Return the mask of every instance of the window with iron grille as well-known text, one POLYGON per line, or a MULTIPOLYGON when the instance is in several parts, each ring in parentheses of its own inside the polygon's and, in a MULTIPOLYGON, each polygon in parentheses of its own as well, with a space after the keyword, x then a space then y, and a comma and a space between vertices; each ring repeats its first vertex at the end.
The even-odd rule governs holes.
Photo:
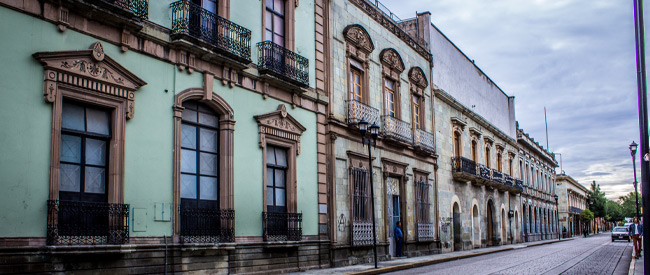
POLYGON ((370 187, 368 177, 368 173, 367 169, 363 168, 351 168, 351 182, 353 186, 353 221, 364 222, 368 222, 371 220, 370 217, 371 212, 370 207, 370 187))
POLYGON ((430 212, 431 204, 429 198, 429 192, 431 185, 427 183, 425 178, 421 178, 415 182, 417 219, 418 223, 430 223, 430 212))

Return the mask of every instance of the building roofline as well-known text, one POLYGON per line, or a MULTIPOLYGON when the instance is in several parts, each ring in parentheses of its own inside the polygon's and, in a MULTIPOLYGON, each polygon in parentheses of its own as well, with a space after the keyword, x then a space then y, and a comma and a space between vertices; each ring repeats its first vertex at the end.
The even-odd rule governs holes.
POLYGON ((578 182, 570 176, 563 173, 561 174, 556 174, 556 181, 561 180, 565 180, 570 183, 571 183, 579 188, 585 192, 589 192, 589 189, 583 185, 578 182))

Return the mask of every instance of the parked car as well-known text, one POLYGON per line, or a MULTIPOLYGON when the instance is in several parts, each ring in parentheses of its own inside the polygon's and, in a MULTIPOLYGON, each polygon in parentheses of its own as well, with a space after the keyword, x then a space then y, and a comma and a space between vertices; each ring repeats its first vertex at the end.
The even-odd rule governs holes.
POLYGON ((628 230, 628 227, 616 227, 612 230, 611 241, 613 242, 616 240, 627 240, 629 243, 630 241, 628 230))

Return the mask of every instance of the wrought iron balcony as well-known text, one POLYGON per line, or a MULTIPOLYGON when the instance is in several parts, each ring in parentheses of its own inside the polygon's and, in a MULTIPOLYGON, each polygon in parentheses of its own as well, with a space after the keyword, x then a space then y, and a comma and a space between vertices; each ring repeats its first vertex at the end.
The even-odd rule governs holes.
POLYGON ((409 123, 403 121, 393 117, 389 116, 383 116, 383 124, 382 133, 385 139, 394 140, 410 144, 413 141, 412 136, 411 128, 409 123))
POLYGON ((373 245, 372 228, 372 222, 367 222, 351 221, 351 242, 352 246, 368 246, 373 245))
POLYGON ((493 169, 492 172, 492 181, 501 184, 503 184, 503 173, 502 173, 496 169, 493 169))
POLYGON ((171 35, 174 40, 188 38, 202 40, 213 46, 215 50, 239 61, 245 63, 251 63, 251 31, 245 28, 204 9, 200 6, 185 0, 181 0, 171 4, 172 14, 171 35))
POLYGON ((413 141, 414 147, 418 150, 431 154, 435 152, 434 142, 434 138, 432 134, 420 129, 414 129, 413 134, 413 141))
POLYGON ((422 242, 429 241, 433 241, 434 239, 434 224, 432 223, 418 223, 417 226, 417 237, 418 241, 422 242))
POLYGON ((504 184, 509 187, 514 187, 514 180, 516 180, 512 177, 508 175, 505 175, 505 179, 504 184))
POLYGON ((577 207, 573 206, 569 207, 570 212, 576 214, 580 214, 583 210, 577 207))
POLYGON ((379 125, 379 110, 375 108, 371 107, 360 102, 355 100, 347 100, 347 121, 348 125, 357 125, 359 121, 363 119, 367 121, 371 126, 374 122, 379 125))
POLYGON ((302 213, 285 213, 263 212, 263 235, 264 241, 300 241, 302 238, 302 213))
POLYGON ((261 73, 271 73, 280 78, 284 79, 301 86, 309 86, 309 60, 306 58, 281 46, 270 41, 264 41, 257 44, 258 50, 258 68, 261 73))
POLYGON ((180 235, 182 243, 213 243, 234 242, 234 226, 235 210, 223 210, 210 208, 187 207, 183 206, 180 209, 180 235))
POLYGON ((109 244, 125 244, 129 242, 129 204, 117 204, 88 202, 66 201, 48 200, 47 241, 47 245, 86 245, 109 244))
POLYGON ((469 159, 462 157, 454 157, 450 160, 452 160, 452 171, 454 179, 462 180, 466 180, 468 181, 476 179, 478 175, 477 166, 475 162, 469 159))
POLYGON ((489 181, 492 179, 491 174, 491 169, 484 165, 480 164, 479 165, 479 177, 482 179, 489 181))
POLYGON ((523 181, 520 179, 515 179, 515 183, 514 186, 517 191, 518 189, 517 193, 519 193, 523 192, 524 188, 523 181))
POLYGON ((148 19, 148 0, 100 0, 100 1, 111 5, 133 14, 135 16, 141 19, 148 19))

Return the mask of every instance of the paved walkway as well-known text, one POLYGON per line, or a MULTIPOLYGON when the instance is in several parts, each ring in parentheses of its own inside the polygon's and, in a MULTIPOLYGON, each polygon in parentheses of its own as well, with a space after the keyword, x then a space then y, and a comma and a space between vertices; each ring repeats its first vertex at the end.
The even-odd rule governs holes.
POLYGON ((642 249, 641 256, 639 259, 635 259, 632 257, 628 275, 643 275, 644 273, 644 253, 642 249))
MULTIPOLYGON (((483 255, 498 252, 529 247, 558 242, 560 240, 549 240, 500 246, 462 251, 445 253, 418 257, 396 259, 389 261, 379 262, 378 269, 374 269, 374 263, 355 265, 335 268, 310 270, 299 274, 311 274, 315 275, 328 274, 378 274, 429 265, 444 262, 483 255)), ((561 241, 573 240, 573 238, 563 239, 561 241)))

